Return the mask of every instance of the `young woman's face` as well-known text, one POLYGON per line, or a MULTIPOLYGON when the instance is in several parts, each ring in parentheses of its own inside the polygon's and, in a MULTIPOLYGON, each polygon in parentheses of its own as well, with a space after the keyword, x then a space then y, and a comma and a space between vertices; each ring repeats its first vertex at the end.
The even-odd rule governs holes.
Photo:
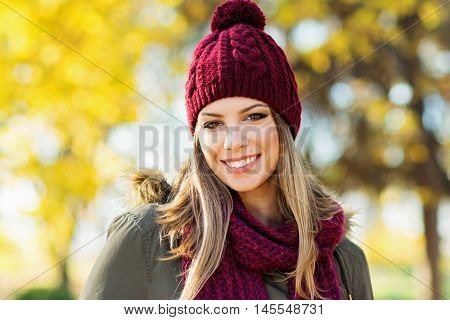
POLYGON ((200 143, 203 153, 210 168, 227 186, 239 192, 246 192, 260 187, 273 173, 278 163, 279 155, 279 141, 277 128, 272 114, 268 105, 260 101, 243 97, 231 97, 217 100, 204 107, 199 114, 196 126, 199 134, 200 143))

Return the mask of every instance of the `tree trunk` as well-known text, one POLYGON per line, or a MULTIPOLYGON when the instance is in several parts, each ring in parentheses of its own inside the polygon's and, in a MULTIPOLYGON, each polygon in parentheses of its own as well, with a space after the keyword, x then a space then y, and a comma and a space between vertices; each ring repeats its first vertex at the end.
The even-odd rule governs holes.
POLYGON ((67 260, 65 260, 60 263, 59 268, 60 278, 60 282, 59 286, 62 288, 69 289, 70 283, 69 274, 68 276, 67 267, 67 260))
POLYGON ((434 300, 441 299, 443 298, 441 294, 441 275, 439 269, 439 261, 440 257, 439 248, 439 237, 437 227, 437 201, 432 200, 424 202, 424 222, 426 242, 426 250, 431 276, 431 282, 430 284, 432 288, 430 298, 434 300))

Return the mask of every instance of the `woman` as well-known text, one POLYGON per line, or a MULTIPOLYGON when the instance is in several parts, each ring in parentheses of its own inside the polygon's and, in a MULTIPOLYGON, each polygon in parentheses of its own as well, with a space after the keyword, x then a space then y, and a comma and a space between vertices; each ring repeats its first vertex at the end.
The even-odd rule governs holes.
POLYGON ((201 40, 194 53, 186 85, 186 104, 189 123, 194 139, 193 155, 183 166, 172 188, 163 176, 152 170, 137 171, 133 178, 137 191, 136 208, 115 218, 109 228, 107 242, 93 268, 81 295, 80 299, 373 299, 368 266, 363 251, 344 236, 350 224, 341 207, 310 172, 295 150, 294 141, 300 128, 301 108, 294 74, 282 49, 264 31, 265 17, 256 4, 247 0, 230 0, 216 8, 211 23, 211 33, 201 40))

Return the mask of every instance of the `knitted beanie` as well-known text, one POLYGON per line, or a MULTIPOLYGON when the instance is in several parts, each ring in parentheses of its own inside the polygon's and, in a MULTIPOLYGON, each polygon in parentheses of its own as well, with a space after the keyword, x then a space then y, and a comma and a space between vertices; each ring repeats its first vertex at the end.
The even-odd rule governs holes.
POLYGON ((199 42, 193 54, 193 60, 190 65, 185 86, 185 95, 188 121, 192 134, 194 134, 197 117, 202 108, 211 103, 222 98, 237 96, 255 99, 266 103, 278 113, 289 126, 294 139, 297 135, 300 127, 302 108, 298 94, 298 89, 294 74, 285 54, 271 36, 264 32, 265 22, 265 16, 258 6, 254 2, 247 0, 229 0, 216 8, 210 24, 211 32, 199 42))

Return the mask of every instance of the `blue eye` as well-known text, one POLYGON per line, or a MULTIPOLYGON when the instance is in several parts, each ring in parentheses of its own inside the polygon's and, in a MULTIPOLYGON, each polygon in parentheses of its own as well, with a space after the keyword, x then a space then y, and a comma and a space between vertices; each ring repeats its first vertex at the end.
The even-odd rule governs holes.
POLYGON ((268 116, 267 115, 263 113, 254 113, 250 114, 247 118, 250 118, 250 120, 256 121, 264 118, 268 116))

